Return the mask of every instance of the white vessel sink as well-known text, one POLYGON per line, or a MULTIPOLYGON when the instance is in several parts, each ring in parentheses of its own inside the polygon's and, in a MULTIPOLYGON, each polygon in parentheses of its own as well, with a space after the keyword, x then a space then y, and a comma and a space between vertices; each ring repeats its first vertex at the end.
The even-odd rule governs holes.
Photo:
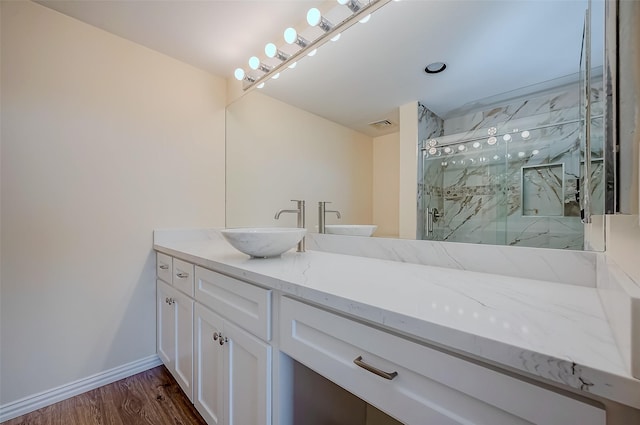
POLYGON ((363 236, 367 237, 372 235, 375 231, 377 229, 377 225, 325 225, 325 234, 334 234, 356 236, 363 236))
POLYGON ((235 248, 251 257, 262 258, 278 256, 294 247, 306 235, 306 229, 298 228, 232 228, 220 230, 222 234, 229 243, 235 248))

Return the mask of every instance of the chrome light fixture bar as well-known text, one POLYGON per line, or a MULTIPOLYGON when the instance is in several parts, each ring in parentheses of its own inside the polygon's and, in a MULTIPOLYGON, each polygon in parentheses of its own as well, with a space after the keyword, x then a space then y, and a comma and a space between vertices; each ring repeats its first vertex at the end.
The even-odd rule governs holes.
POLYGON ((324 33, 314 40, 307 40, 299 35, 293 28, 288 28, 285 32, 285 41, 289 44, 297 44, 301 49, 290 55, 285 53, 272 43, 269 43, 265 49, 265 54, 269 57, 274 57, 282 62, 272 67, 263 64, 257 57, 252 57, 251 69, 259 70, 265 73, 259 76, 253 76, 248 74, 241 68, 236 69, 235 74, 236 79, 242 80, 244 92, 254 87, 263 85, 266 80, 273 78, 288 67, 293 68, 298 60, 306 55, 312 56, 317 48, 332 39, 337 39, 340 33, 362 20, 364 23, 364 18, 392 0, 368 0, 363 2, 358 0, 338 0, 339 5, 348 7, 352 14, 340 22, 334 25, 322 16, 318 16, 316 11, 312 12, 314 19, 310 24, 317 20, 316 25, 321 28, 324 33))

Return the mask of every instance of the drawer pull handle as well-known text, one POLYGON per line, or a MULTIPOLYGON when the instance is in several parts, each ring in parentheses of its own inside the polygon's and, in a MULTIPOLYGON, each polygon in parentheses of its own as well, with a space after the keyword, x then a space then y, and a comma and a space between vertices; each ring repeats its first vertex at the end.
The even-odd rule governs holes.
POLYGON ((353 360, 356 365, 385 379, 390 380, 394 379, 398 374, 396 371, 390 373, 383 371, 375 367, 368 364, 362 360, 362 355, 353 360))
POLYGON ((176 274, 177 277, 182 279, 190 277, 189 276, 189 274, 187 273, 180 272, 176 274))
POLYGON ((162 264, 158 267, 163 270, 168 270, 169 268, 170 267, 166 264, 162 264))

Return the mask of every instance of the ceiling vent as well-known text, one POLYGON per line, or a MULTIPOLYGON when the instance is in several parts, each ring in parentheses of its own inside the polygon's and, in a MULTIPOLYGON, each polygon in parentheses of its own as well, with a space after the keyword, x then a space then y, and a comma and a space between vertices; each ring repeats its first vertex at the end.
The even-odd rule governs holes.
POLYGON ((378 121, 369 123, 369 125, 375 128, 380 130, 394 126, 394 124, 390 121, 385 119, 385 120, 378 121))

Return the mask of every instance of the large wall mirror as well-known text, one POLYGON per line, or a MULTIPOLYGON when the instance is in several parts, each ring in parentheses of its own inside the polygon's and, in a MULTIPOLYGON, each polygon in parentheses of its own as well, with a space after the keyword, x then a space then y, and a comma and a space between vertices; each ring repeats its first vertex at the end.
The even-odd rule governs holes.
POLYGON ((330 201, 327 209, 340 211, 326 215, 328 224, 377 224, 374 237, 406 237, 453 242, 481 243, 565 249, 603 249, 602 228, 596 225, 611 207, 611 175, 607 166, 607 65, 605 61, 605 0, 534 1, 411 0, 388 3, 376 11, 368 23, 351 26, 337 41, 324 44, 313 57, 306 57, 260 90, 252 89, 227 107, 227 227, 295 225, 295 216, 274 220, 275 211, 293 206, 292 198, 307 201, 307 229, 317 231, 319 201, 330 201), (447 67, 440 73, 425 73, 426 65, 443 62, 447 67))

